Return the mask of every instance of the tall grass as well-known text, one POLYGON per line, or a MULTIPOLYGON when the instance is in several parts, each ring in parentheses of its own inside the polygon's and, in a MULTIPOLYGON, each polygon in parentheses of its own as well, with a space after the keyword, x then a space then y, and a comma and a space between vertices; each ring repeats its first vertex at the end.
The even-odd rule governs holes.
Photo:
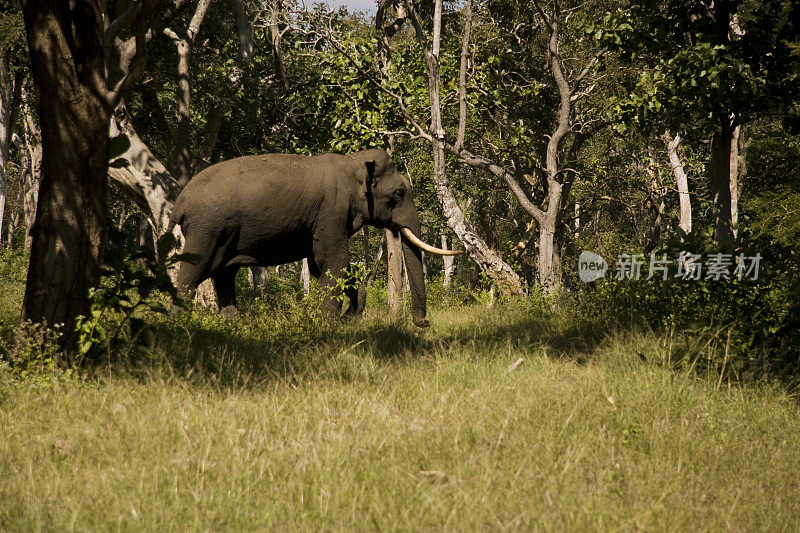
POLYGON ((212 312, 196 311, 171 319, 152 318, 135 332, 136 340, 120 342, 92 365, 68 376, 45 372, 22 379, 7 365, 0 373, 0 530, 329 529, 473 530, 480 529, 607 530, 796 530, 800 522, 800 407, 785 387, 767 382, 741 382, 673 363, 685 346, 679 339, 645 330, 623 329, 548 311, 550 307, 533 301, 503 304, 490 309, 475 304, 433 308, 430 330, 415 329, 407 316, 393 316, 373 306, 363 321, 330 326, 304 303, 266 294, 246 299, 242 319, 230 323, 212 312))

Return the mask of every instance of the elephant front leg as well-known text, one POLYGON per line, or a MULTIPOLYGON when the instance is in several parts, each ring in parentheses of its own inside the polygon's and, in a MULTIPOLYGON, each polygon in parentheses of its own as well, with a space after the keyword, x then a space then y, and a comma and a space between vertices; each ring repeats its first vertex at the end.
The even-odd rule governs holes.
POLYGON ((309 261, 311 274, 319 279, 319 283, 325 295, 322 305, 322 311, 328 318, 338 319, 341 313, 342 295, 346 296, 350 304, 346 316, 358 315, 359 306, 358 301, 358 287, 342 286, 349 267, 349 257, 347 251, 347 242, 334 251, 328 250, 315 250, 314 259, 309 261))

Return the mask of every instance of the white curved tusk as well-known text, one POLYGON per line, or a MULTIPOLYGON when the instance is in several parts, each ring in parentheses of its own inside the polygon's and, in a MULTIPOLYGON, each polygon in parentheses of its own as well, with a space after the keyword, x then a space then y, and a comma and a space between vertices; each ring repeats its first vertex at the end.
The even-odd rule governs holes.
POLYGON ((406 237, 406 239, 419 248, 427 252, 439 255, 448 256, 460 255, 463 251, 459 250, 446 250, 434 247, 425 243, 416 236, 410 229, 403 227, 400 232, 406 237))

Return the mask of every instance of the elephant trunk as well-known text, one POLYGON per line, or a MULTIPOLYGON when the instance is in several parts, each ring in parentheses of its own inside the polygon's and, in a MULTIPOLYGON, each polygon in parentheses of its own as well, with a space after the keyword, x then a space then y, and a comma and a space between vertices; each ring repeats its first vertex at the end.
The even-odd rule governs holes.
POLYGON ((426 318, 427 309, 426 298, 426 290, 422 264, 422 251, 416 246, 403 239, 402 246, 406 269, 411 293, 412 313, 413 320, 416 325, 420 327, 426 327, 430 324, 426 318))
POLYGON ((406 229, 417 235, 421 234, 421 227, 417 210, 411 198, 407 198, 402 207, 395 211, 393 219, 396 228, 402 236, 402 248, 411 295, 413 322, 420 327, 427 327, 429 323, 426 318, 427 311, 425 282, 422 265, 422 250, 406 237, 406 229))

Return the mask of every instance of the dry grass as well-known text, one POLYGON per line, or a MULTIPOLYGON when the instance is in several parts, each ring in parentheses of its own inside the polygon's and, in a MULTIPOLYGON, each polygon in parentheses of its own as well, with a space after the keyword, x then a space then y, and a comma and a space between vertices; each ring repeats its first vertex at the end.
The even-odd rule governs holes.
POLYGON ((105 366, 85 379, 11 381, 0 375, 0 530, 330 529, 474 530, 479 529, 608 530, 796 530, 800 522, 800 407, 783 389, 763 383, 717 388, 717 379, 684 372, 663 364, 673 347, 652 333, 584 332, 564 318, 544 316, 520 305, 491 310, 471 307, 434 310, 431 330, 421 331, 376 312, 361 323, 332 329, 292 317, 268 322, 251 314, 233 326, 203 313, 161 326, 150 349, 134 351, 128 363, 105 366), (525 361, 509 373, 508 367, 521 357, 525 361))

